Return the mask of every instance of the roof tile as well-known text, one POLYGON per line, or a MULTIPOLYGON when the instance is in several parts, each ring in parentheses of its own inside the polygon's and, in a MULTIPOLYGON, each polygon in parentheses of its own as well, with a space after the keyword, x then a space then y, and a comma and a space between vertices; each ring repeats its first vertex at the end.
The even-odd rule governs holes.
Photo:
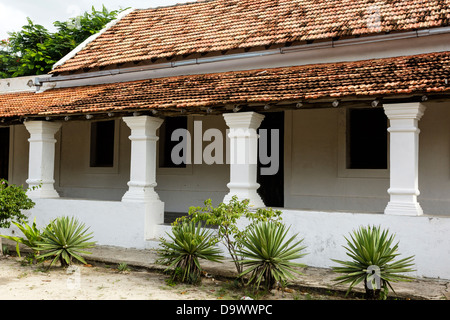
POLYGON ((323 40, 336 37, 357 36, 380 33, 412 30, 450 25, 450 0, 329 0, 325 1, 309 0, 209 0, 172 6, 137 10, 131 12, 89 44, 75 56, 53 70, 54 74, 87 68, 102 67, 120 63, 172 57, 198 53, 204 53, 271 45, 297 41, 323 40))
POLYGON ((418 94, 431 93, 450 94, 450 52, 440 52, 427 54, 371 60, 322 64, 208 74, 179 76, 91 86, 53 89, 38 93, 22 93, 0 94, 0 117, 60 115, 76 113, 81 114, 91 112, 105 112, 123 110, 146 110, 154 108, 181 108, 212 107, 228 104, 262 103, 269 102, 286 102, 298 100, 313 102, 317 99, 392 96, 406 94, 418 94))

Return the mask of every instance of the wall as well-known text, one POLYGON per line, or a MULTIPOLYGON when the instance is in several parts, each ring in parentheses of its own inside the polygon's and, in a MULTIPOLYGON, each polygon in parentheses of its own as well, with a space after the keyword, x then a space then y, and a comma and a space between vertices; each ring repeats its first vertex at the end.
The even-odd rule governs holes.
MULTIPOLYGON (((227 184, 229 181, 229 166, 225 163, 226 159, 224 157, 224 164, 216 164, 208 165, 204 163, 200 164, 195 164, 192 157, 192 164, 180 169, 176 168, 172 169, 162 168, 157 168, 157 191, 160 196, 161 200, 165 202, 165 210, 169 212, 187 212, 190 206, 202 206, 205 200, 210 198, 214 204, 220 203, 228 192, 227 184)), ((191 133, 192 153, 194 152, 194 144, 198 144, 199 136, 194 134, 193 126, 194 122, 201 123, 203 134, 209 129, 219 129, 224 139, 226 136, 226 125, 223 116, 201 116, 189 117, 188 129, 191 133)), ((209 141, 203 141, 201 150, 212 142, 209 141)), ((224 156, 227 150, 223 150, 224 156)))
MULTIPOLYGON (((312 109, 291 111, 286 113, 285 181, 285 207, 295 209, 330 210, 340 210, 361 212, 383 212, 389 199, 387 191, 389 187, 389 174, 375 174, 371 172, 348 173, 343 170, 341 157, 345 154, 343 138, 345 131, 345 118, 343 109, 312 109)), ((450 215, 450 202, 448 196, 450 192, 450 174, 449 170, 450 148, 450 131, 447 124, 450 119, 450 102, 439 102, 427 103, 427 110, 418 125, 421 130, 419 144, 419 187, 421 194, 418 199, 421 204, 425 214, 434 215, 450 215)))
MULTIPOLYGON (((343 174, 339 157, 342 157, 343 113, 343 109, 331 109, 322 109, 287 111, 285 118, 285 207, 291 209, 336 210, 363 212, 383 212, 388 200, 389 176, 380 176, 343 174)), ((120 142, 117 147, 117 167, 103 173, 101 168, 88 168, 89 122, 65 122, 57 136, 57 149, 55 178, 57 191, 64 197, 119 201, 127 189, 127 183, 129 179, 130 143, 128 138, 130 131, 123 121, 118 120, 118 134, 120 142)), ((418 199, 427 215, 450 215, 450 205, 448 195, 450 191, 450 131, 447 125, 450 115, 450 102, 443 103, 429 103, 424 115, 419 124, 420 132, 419 186, 421 193, 418 199)), ((229 167, 225 164, 208 165, 204 164, 192 164, 180 169, 157 168, 157 190, 168 212, 186 212, 190 206, 202 205, 204 200, 211 198, 216 204, 222 201, 228 190, 226 186, 229 180, 229 167)), ((28 134, 23 125, 12 126, 11 163, 10 174, 12 183, 25 184, 28 168, 28 134)), ((218 128, 225 135, 226 126, 222 116, 197 116, 189 118, 189 131, 193 132, 193 121, 202 121, 203 132, 210 128, 218 128)), ((209 145, 210 141, 204 141, 203 146, 209 145)), ((192 136, 192 143, 196 137, 192 136)))
POLYGON ((450 217, 411 217, 358 213, 289 210, 285 209, 283 213, 283 221, 288 225, 292 225, 292 233, 298 233, 299 238, 304 238, 303 245, 307 246, 305 252, 309 253, 300 261, 306 265, 320 267, 330 267, 336 264, 329 259, 349 260, 343 247, 346 243, 344 236, 348 237, 349 233, 361 226, 374 225, 379 226, 383 229, 389 229, 390 233, 395 234, 395 243, 399 243, 399 259, 414 255, 414 267, 417 271, 412 274, 419 277, 425 277, 450 279, 450 271, 448 267, 450 260, 450 217))
MULTIPOLYGON (((128 138, 130 130, 122 120, 117 119, 116 134, 119 140, 115 147, 116 157, 115 166, 111 168, 89 168, 89 151, 90 121, 82 121, 64 122, 60 131, 56 134, 55 187, 62 198, 78 198, 96 200, 120 201, 123 195, 127 190, 127 183, 129 179, 130 155, 131 144, 128 138)), ((157 185, 156 189, 161 199, 166 205, 166 211, 175 212, 187 212, 189 207, 202 205, 206 199, 211 198, 216 204, 221 202, 228 190, 226 185, 229 181, 229 167, 225 164, 208 165, 204 164, 192 164, 184 168, 157 168, 157 185)), ((23 125, 12 126, 11 169, 11 182, 15 184, 24 185, 28 174, 28 133, 23 125)), ((201 121, 203 132, 211 128, 220 129, 224 138, 226 127, 223 116, 201 116, 193 117, 189 116, 189 129, 192 134, 192 142, 194 143, 193 125, 194 121, 201 121)), ((210 141, 204 141, 202 145, 207 146, 210 141)))

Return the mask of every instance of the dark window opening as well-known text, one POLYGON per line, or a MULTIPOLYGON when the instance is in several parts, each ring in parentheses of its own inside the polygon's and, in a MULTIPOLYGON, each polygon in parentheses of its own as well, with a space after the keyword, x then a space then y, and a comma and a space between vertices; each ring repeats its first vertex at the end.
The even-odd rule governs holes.
MULTIPOLYGON (((187 117, 167 117, 161 126, 159 132, 159 167, 164 168, 186 168, 186 159, 180 163, 172 158, 172 150, 174 150, 174 147, 181 143, 182 138, 176 137, 178 140, 172 141, 172 133, 178 129, 182 129, 187 130, 187 117)), ((183 138, 183 143, 187 142, 186 138, 187 137, 183 138)), ((188 156, 186 155, 178 155, 181 156, 188 156)), ((184 147, 183 150, 187 150, 184 147)))
POLYGON ((349 109, 347 131, 347 169, 387 169, 388 165, 388 141, 387 130, 388 120, 382 108, 373 108, 369 109, 349 109))
MULTIPOLYGON (((267 130, 267 144, 268 155, 272 157, 277 156, 273 152, 272 143, 276 143, 272 139, 270 132, 271 129, 277 129, 278 131, 278 169, 275 174, 265 175, 261 173, 261 168, 270 166, 273 164, 263 165, 259 156, 258 157, 257 181, 260 185, 258 192, 264 203, 267 207, 284 207, 284 112, 269 112, 263 113, 265 117, 258 130, 258 134, 262 128, 267 130)), ((261 137, 259 142, 261 143, 261 137)))
POLYGON ((9 127, 5 128, 0 128, 0 179, 3 179, 8 180, 9 164, 9 149, 10 131, 9 127))
POLYGON ((114 163, 114 147, 115 125, 115 120, 105 121, 95 122, 91 123, 91 134, 90 157, 90 167, 113 167, 114 163))

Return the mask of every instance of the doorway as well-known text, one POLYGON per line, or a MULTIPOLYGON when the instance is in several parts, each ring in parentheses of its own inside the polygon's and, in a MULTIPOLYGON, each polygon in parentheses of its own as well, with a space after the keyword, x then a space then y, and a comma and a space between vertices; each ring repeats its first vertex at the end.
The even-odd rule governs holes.
POLYGON ((5 127, 7 128, 0 128, 0 179, 3 179, 8 180, 9 164, 9 157, 10 135, 10 131, 9 127, 5 127))
POLYGON ((284 112, 265 112, 267 113, 262 113, 265 117, 258 130, 258 134, 260 135, 260 142, 258 150, 258 169, 257 181, 260 185, 258 192, 267 207, 284 207, 284 112), (261 143, 267 143, 267 148, 263 151, 263 160, 261 157, 261 143), (261 132, 265 129, 266 130, 265 139, 261 132), (273 144, 278 143, 278 148, 273 144), (270 163, 266 162, 270 159, 270 163), (267 170, 260 170, 264 168, 267 170))

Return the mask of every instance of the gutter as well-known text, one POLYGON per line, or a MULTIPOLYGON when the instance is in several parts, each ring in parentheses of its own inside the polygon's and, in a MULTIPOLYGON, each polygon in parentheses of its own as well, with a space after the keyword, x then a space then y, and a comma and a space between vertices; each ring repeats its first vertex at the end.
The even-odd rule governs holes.
MULTIPOLYGON (((450 27, 445 27, 412 31, 402 33, 371 36, 360 38, 327 41, 315 44, 306 44, 263 51, 255 52, 250 52, 212 57, 190 59, 186 60, 163 63, 145 66, 123 68, 125 69, 118 68, 111 70, 71 75, 42 78, 35 78, 35 85, 39 87, 46 82, 51 82, 76 80, 117 75, 144 71, 173 68, 184 66, 235 60, 296 52, 342 47, 381 42, 385 41, 406 39, 423 37, 450 33, 450 27)), ((99 33, 89 38, 56 64, 55 66, 62 64, 73 56, 102 33, 111 26, 107 26, 99 33)), ((124 15, 130 12, 129 10, 122 13, 125 14, 112 22, 117 23, 124 15)))

